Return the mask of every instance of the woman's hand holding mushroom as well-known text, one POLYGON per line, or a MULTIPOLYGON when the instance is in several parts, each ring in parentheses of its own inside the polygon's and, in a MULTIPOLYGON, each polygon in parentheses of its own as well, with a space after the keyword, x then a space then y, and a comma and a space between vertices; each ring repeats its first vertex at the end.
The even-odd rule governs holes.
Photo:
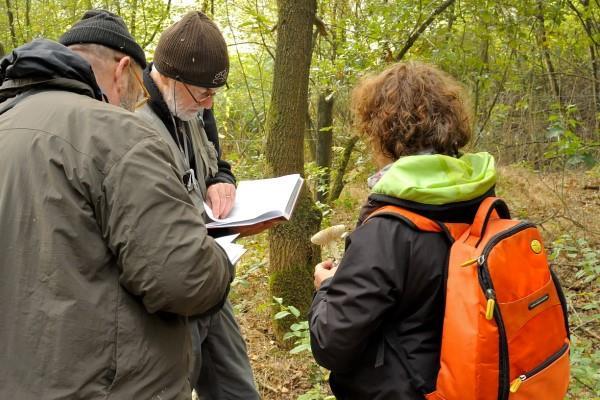
POLYGON ((317 233, 311 237, 312 244, 313 243, 326 248, 334 259, 325 261, 315 266, 314 279, 314 284, 316 289, 319 289, 323 281, 333 276, 337 270, 337 265, 339 262, 340 255, 336 245, 336 241, 344 237, 346 232, 345 231, 345 225, 336 225, 325 229, 317 233))
POLYGON ((315 266, 314 279, 314 283, 315 289, 319 289, 323 281, 333 276, 337 270, 338 266, 334 264, 332 260, 327 260, 320 263, 315 266))

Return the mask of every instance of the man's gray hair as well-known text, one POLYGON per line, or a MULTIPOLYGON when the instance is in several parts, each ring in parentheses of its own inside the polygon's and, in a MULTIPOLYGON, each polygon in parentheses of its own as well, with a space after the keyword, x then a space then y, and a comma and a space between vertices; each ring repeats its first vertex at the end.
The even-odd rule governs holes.
MULTIPOLYGON (((96 68, 103 70, 108 66, 116 61, 121 59, 127 55, 127 54, 99 44, 91 43, 83 43, 79 44, 68 45, 69 48, 80 55, 95 69, 96 68)), ((131 60, 137 68, 142 68, 132 56, 131 60)))

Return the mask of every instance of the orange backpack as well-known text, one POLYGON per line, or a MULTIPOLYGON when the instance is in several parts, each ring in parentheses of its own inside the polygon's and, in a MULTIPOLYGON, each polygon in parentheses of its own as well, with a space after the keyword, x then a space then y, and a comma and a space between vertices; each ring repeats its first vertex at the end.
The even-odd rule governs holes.
POLYGON ((562 400, 566 393, 569 381, 569 334, 565 300, 559 282, 549 267, 538 229, 530 222, 511 219, 506 204, 500 198, 490 197, 482 201, 472 224, 440 223, 396 206, 385 206, 372 213, 368 218, 383 214, 398 217, 416 229, 428 232, 444 232, 453 239, 448 263, 444 318, 439 372, 435 391, 424 396, 429 400, 562 400))

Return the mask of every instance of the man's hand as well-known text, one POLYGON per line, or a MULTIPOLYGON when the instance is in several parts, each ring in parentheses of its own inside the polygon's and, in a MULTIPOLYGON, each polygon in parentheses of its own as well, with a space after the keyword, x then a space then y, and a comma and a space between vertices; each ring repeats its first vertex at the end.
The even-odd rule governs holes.
POLYGON ((315 266, 314 279, 314 283, 315 289, 319 289, 323 281, 333 276, 336 272, 338 267, 331 260, 327 260, 315 266))
POLYGON ((216 218, 223 218, 227 217, 233 207, 235 198, 235 192, 236 190, 235 185, 228 183, 217 183, 208 187, 207 192, 207 197, 206 201, 216 218))

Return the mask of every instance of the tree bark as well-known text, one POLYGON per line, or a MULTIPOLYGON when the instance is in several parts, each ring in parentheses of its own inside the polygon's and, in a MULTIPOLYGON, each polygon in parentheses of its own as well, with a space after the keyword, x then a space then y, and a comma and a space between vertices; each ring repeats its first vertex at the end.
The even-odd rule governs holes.
POLYGON ((5 51, 4 47, 2 43, 0 43, 0 58, 4 57, 5 53, 5 51))
POLYGON ((317 200, 323 202, 326 200, 329 189, 331 170, 332 149, 333 139, 333 110, 334 100, 332 94, 320 93, 318 100, 318 105, 316 156, 316 162, 317 166, 324 169, 324 174, 318 177, 317 200))
POLYGON ((130 31, 131 34, 134 38, 136 34, 136 26, 138 2, 137 0, 133 0, 132 3, 131 10, 130 31))
POLYGON ((26 0, 25 3, 25 26, 24 41, 27 42, 32 39, 31 38, 31 31, 32 33, 30 13, 31 11, 31 0, 26 0))
POLYGON ((536 18, 538 21, 537 34, 538 44, 540 47, 552 91, 561 109, 562 109, 562 104, 560 94, 560 88, 554 66, 550 54, 550 52, 547 41, 547 37, 545 27, 545 21, 543 5, 543 0, 536 0, 537 10, 536 18))
MULTIPOLYGON (((312 44, 312 28, 316 12, 316 0, 278 0, 278 33, 271 100, 267 122, 266 158, 270 174, 277 176, 304 172, 304 132, 308 107, 308 89, 312 44)), ((302 191, 292 218, 289 222, 282 224, 271 229, 269 238, 270 270, 270 286, 272 295, 283 298, 284 303, 296 306, 304 315, 310 306, 312 294, 312 274, 313 268, 320 258, 319 249, 310 243, 310 237, 319 228, 321 215, 312 200, 311 196, 306 186, 302 191)), ((290 320, 276 320, 276 331, 281 339, 281 334, 288 330, 290 320)))
POLYGON ((8 20, 10 32, 12 43, 14 48, 18 47, 18 41, 17 41, 15 25, 11 2, 10 0, 6 0, 6 12, 8 20))
POLYGON ((344 180, 345 173, 353 151, 356 144, 358 140, 358 136, 353 136, 349 138, 344 147, 344 150, 341 157, 335 172, 334 178, 328 198, 328 204, 338 199, 345 185, 344 180))

